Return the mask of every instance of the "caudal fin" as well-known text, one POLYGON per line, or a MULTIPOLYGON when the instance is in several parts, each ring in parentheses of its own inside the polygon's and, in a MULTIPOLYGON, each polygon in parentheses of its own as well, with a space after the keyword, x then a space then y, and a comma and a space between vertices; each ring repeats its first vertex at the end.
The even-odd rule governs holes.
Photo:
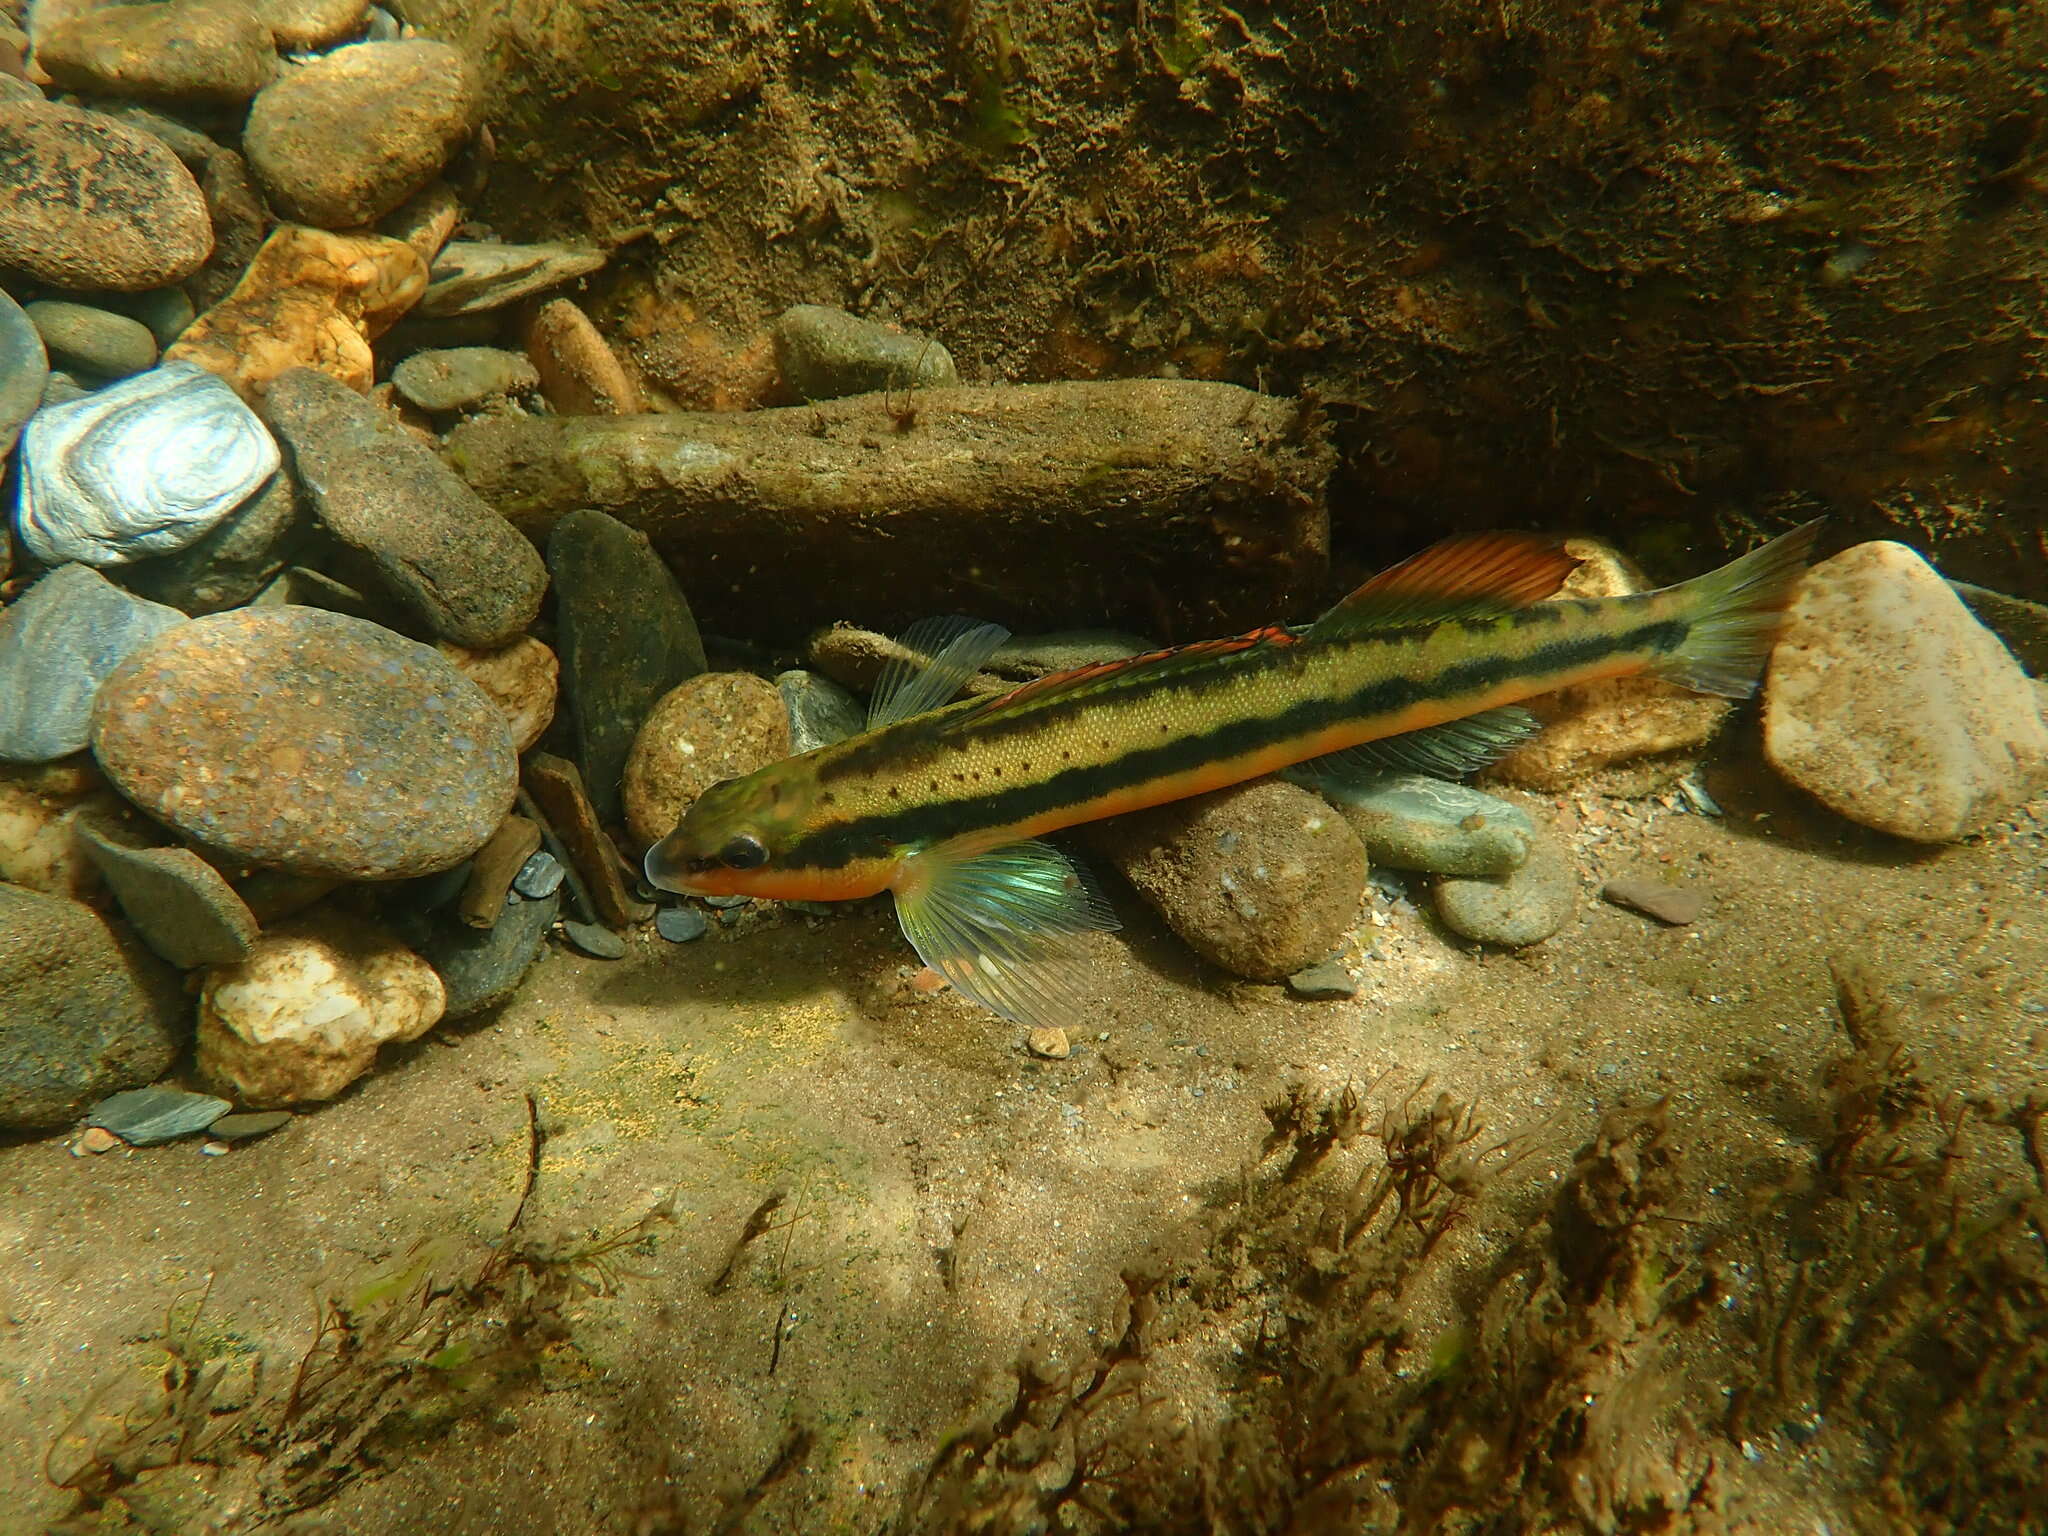
POLYGON ((1704 693, 1740 698, 1753 694, 1782 622, 1783 612, 1806 569, 1813 544, 1825 519, 1798 527, 1721 568, 1683 584, 1695 600, 1687 641, 1652 670, 1654 675, 1704 693))

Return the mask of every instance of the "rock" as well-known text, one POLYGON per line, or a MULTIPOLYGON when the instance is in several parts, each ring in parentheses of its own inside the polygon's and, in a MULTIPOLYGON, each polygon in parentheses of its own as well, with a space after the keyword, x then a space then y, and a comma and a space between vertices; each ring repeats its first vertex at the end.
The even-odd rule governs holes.
POLYGON ((296 1117, 289 1111, 261 1111, 229 1114, 215 1120, 209 1128, 209 1134, 218 1139, 228 1141, 250 1140, 269 1134, 291 1122, 296 1117))
MULTIPOLYGON (((214 251, 184 285, 194 304, 203 312, 228 297, 248 272, 275 222, 255 187, 254 180, 242 155, 226 149, 216 149, 206 160, 200 172, 200 186, 214 234, 214 251)), ((260 335, 261 331, 251 328, 249 335, 260 335)), ((414 274, 422 284, 424 273, 414 274)))
POLYGON ((562 923, 563 933, 578 950, 591 957, 606 960, 622 959, 626 952, 625 942, 619 935, 607 927, 565 918, 562 923))
POLYGON ((1330 960, 1299 970, 1286 978, 1286 984, 1292 995, 1305 1000, 1339 1000, 1355 996, 1359 989, 1359 982, 1340 961, 1330 960))
POLYGON ((799 400, 818 400, 885 390, 950 386, 960 381, 948 349, 938 342, 822 305, 796 305, 784 311, 771 328, 776 360, 786 393, 799 400))
POLYGON ((1473 941, 1509 948, 1523 948, 1553 936, 1570 918, 1577 906, 1577 876, 1568 854, 1552 833, 1540 828, 1525 863, 1510 873, 1496 877, 1444 878, 1436 884, 1436 900, 1439 917, 1454 932, 1473 941))
POLYGON ((1458 876, 1503 875, 1523 865, 1535 835, 1533 823, 1518 807, 1463 785, 1416 774, 1387 773, 1373 777, 1317 777, 1311 786, 1328 798, 1360 837, 1372 865, 1458 876))
POLYGON ((1625 878, 1606 882, 1602 889, 1602 897, 1610 903, 1636 911, 1671 926, 1684 926, 1696 921, 1706 907, 1706 898, 1701 892, 1652 880, 1625 878))
MULTIPOLYGON (((200 129, 136 102, 104 99, 93 104, 92 110, 124 125, 147 134, 163 142, 192 173, 198 175, 210 158, 221 151, 221 145, 200 129)), ((137 0, 143 5, 151 0, 137 0)))
POLYGON ((1903 544, 1876 542, 1858 545, 1815 567, 1803 582, 1771 659, 1764 711, 1764 753, 1778 772, 1843 817, 1897 836, 1925 842, 1957 841, 2003 818, 2048 778, 2048 733, 2028 679, 2003 645, 1976 621, 1933 569, 1903 544))
MULTIPOLYGON (((2048 675, 2048 605, 1982 587, 1951 581, 1950 587, 1984 626, 1994 632, 2030 674, 2038 678, 2048 675)), ((0 443, 4 443, 4 413, 0 413, 0 443)))
POLYGON ((714 783, 748 773, 791 755, 788 718, 776 686, 748 673, 714 673, 688 679, 663 696, 650 713, 635 738, 625 767, 622 798, 627 825, 637 845, 648 846, 669 834, 690 804, 714 783))
POLYGON ((260 929, 255 916, 218 870, 187 848, 144 846, 118 833, 113 819, 87 816, 77 819, 75 831, 136 932, 158 955, 181 970, 245 959, 260 929))
POLYGON ((625 888, 619 854, 599 823, 575 764, 543 752, 535 752, 526 759, 524 781, 533 800, 581 877, 599 919, 620 929, 646 920, 655 910, 652 904, 636 901, 625 888))
POLYGON ((554 653, 533 637, 522 637, 505 646, 488 649, 458 646, 442 640, 436 647, 460 671, 478 685, 505 716, 517 754, 522 755, 537 743, 553 719, 557 703, 558 664, 554 653))
POLYGON ((41 410, 29 423, 20 444, 25 467, 16 527, 25 548, 45 565, 77 560, 99 567, 170 552, 194 543, 256 493, 280 466, 277 446, 260 421, 219 379, 184 362, 169 362, 79 400, 41 410))
POLYGON ((482 120, 483 99, 479 81, 461 49, 440 41, 418 39, 364 44, 336 50, 282 76, 256 97, 243 131, 243 150, 271 203, 288 219, 336 230, 369 223, 390 212, 433 179, 482 120))
POLYGON ((491 398, 529 392, 539 387, 539 375, 533 364, 521 355, 495 347, 479 346, 417 351, 394 368, 391 380, 401 394, 419 408, 431 412, 455 412, 472 408, 491 398))
POLYGON ((74 1155, 99 1155, 125 1145, 118 1136, 100 1127, 89 1127, 81 1135, 74 1149, 74 1155))
POLYGON ((122 585, 152 600, 198 616, 249 603, 286 566, 304 531, 297 488, 289 475, 278 472, 260 490, 195 542, 172 554, 133 562, 116 570, 122 585))
POLYGON ((130 595, 85 566, 67 563, 41 579, 0 616, 0 761, 47 762, 82 750, 88 742, 93 701, 102 682, 126 656, 143 643, 185 620, 179 611, 130 595))
POLYGON ((0 1127, 47 1128, 68 1123, 95 1100, 111 1092, 151 1082, 171 1067, 186 1034, 183 999, 158 961, 118 935, 96 912, 76 902, 0 885, 0 1127))
POLYGON ((1065 1030, 1057 1027, 1034 1027, 1027 1032, 1026 1049, 1033 1056, 1049 1060, 1065 1060, 1071 1056, 1071 1045, 1065 1030))
POLYGON ((1190 948, 1224 969, 1252 980, 1276 982, 1331 955, 1358 914, 1367 869, 1363 847, 1348 825, 1321 799, 1294 785, 1268 778, 1090 825, 1086 833, 1190 948))
POLYGON ((249 0, 256 14, 267 26, 277 48, 285 50, 305 50, 323 48, 352 37, 364 28, 370 10, 366 0, 249 0))
POLYGON ((556 298, 543 305, 526 332, 526 351, 538 373, 540 388, 555 412, 564 415, 628 415, 643 410, 639 392, 601 333, 582 309, 569 299, 556 298))
POLYGON ((20 429, 40 406, 49 370, 46 353, 39 333, 19 305, 4 292, 0 290, 0 461, 12 450, 20 429))
POLYGON ((87 816, 121 817, 125 804, 109 789, 88 756, 38 766, 12 767, 0 763, 0 881, 41 893, 87 902, 104 901, 104 882, 74 831, 75 822, 87 816))
POLYGON ((562 886, 566 869, 556 857, 544 848, 531 855, 514 878, 513 887, 522 896, 537 900, 553 894, 562 886))
POLYGON ((789 754, 799 755, 857 734, 865 727, 865 708, 851 693, 822 675, 801 670, 789 670, 778 675, 774 681, 784 705, 789 727, 789 754))
POLYGON ((94 113, 56 104, 0 103, 0 165, 9 169, 0 179, 0 266, 16 266, 45 282, 71 290, 142 290, 177 282, 200 268, 213 244, 206 203, 190 173, 163 142, 94 113))
POLYGON ((195 321, 165 356, 198 364, 223 378, 248 401, 260 404, 277 377, 295 368, 317 368, 358 393, 371 387, 375 366, 370 344, 417 301, 425 279, 424 264, 408 245, 378 236, 337 234, 296 226, 282 226, 266 239, 231 292, 195 321))
POLYGON ((259 1106, 279 1106, 330 1099, 372 1067, 381 1044, 419 1038, 443 1016, 446 991, 434 969, 380 926, 330 911, 264 934, 245 961, 208 970, 200 993, 197 1062, 202 1076, 231 1090, 243 1103, 259 1106))
MULTIPOLYGON (((467 646, 497 646, 517 638, 537 616, 548 573, 532 546, 405 430, 327 374, 300 368, 281 375, 271 386, 268 405, 273 424, 291 451, 295 471, 323 524, 342 542, 365 553, 395 596, 439 637, 467 646)), ((660 614, 637 615, 650 629, 660 624, 660 614)))
POLYGON ((137 4, 116 3, 80 8, 48 7, 60 19, 35 31, 36 59, 58 85, 81 93, 158 99, 200 106, 240 106, 265 86, 277 69, 270 30, 245 0, 150 0, 137 4))
POLYGON ((563 688, 574 727, 584 780, 601 822, 616 823, 621 813, 621 778, 643 721, 668 691, 704 670, 705 657, 694 619, 674 577, 641 534, 598 512, 576 512, 558 521, 547 544, 547 565, 554 578, 563 688))
POLYGON ((663 906, 656 914, 656 932, 662 939, 675 943, 695 942, 708 932, 709 923, 702 910, 692 905, 663 906))
POLYGON ((107 379, 125 378, 153 367, 157 357, 157 344, 146 326, 136 320, 100 308, 66 301, 37 300, 24 308, 41 337, 50 358, 61 367, 107 379))
MULTIPOLYGON (((1733 706, 1727 699, 1702 695, 1654 678, 1629 677, 1577 685, 1524 701, 1523 705, 1546 724, 1543 733, 1487 770, 1485 781, 1549 791, 1593 783, 1615 795, 1643 795, 1663 790, 1693 770, 1696 750, 1713 738, 1733 706)), ((1559 599, 1616 596, 1645 590, 1649 586, 1635 566, 1608 544, 1580 538, 1565 546, 1583 562, 1558 589, 1559 599)))
POLYGON ((428 288, 418 307, 421 316, 450 316, 499 308, 602 268, 607 258, 596 248, 559 244, 512 245, 493 242, 454 242, 446 245, 432 265, 428 288))
POLYGON ((233 1108, 227 1100, 160 1085, 155 1085, 119 1092, 93 1105, 86 1117, 88 1126, 105 1129, 130 1146, 145 1146, 165 1143, 207 1130, 233 1108))
POLYGON ((192 300, 182 287, 167 287, 128 295, 110 296, 107 301, 108 307, 142 324, 158 347, 170 345, 196 317, 197 312, 192 300))
POLYGON ((378 233, 406 243, 429 265, 433 263, 461 220, 463 210, 455 193, 444 181, 434 181, 414 194, 378 222, 378 233))
POLYGON ((481 929, 443 921, 433 923, 431 935, 420 942, 419 952, 440 976, 446 993, 446 1018, 459 1020, 509 1000, 542 951, 547 934, 559 915, 561 899, 558 893, 538 899, 510 897, 490 928, 481 929))
POLYGON ((397 879, 447 868, 475 851, 505 817, 516 790, 516 762, 503 718, 485 696, 435 651, 368 622, 308 607, 246 608, 191 620, 131 654, 103 686, 95 710, 92 745, 104 772, 133 803, 195 841, 239 860, 296 874, 359 880, 397 879))
POLYGON ((530 858, 540 850, 541 837, 537 824, 515 813, 508 817, 468 862, 469 872, 454 911, 464 924, 475 929, 490 929, 504 911, 515 880, 530 858))

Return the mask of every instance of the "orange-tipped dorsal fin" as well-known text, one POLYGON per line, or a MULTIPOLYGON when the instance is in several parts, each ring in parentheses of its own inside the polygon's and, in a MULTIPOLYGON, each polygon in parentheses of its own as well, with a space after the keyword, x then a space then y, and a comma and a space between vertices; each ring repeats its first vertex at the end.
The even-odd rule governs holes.
POLYGON ((1310 630, 1316 638, 1436 623, 1449 619, 1494 616, 1550 599, 1579 563, 1554 536, 1496 532, 1447 539, 1374 576, 1326 613, 1310 630))

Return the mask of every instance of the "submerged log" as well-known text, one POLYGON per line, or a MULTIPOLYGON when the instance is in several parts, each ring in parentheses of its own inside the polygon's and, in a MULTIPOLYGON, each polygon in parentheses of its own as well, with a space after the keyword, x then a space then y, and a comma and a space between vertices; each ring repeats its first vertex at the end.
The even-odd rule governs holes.
POLYGON ((1309 614, 1328 574, 1328 512, 1323 494, 1332 459, 1305 405, 1216 382, 1121 380, 876 394, 748 413, 477 420, 455 429, 443 448, 448 461, 493 505, 536 541, 568 510, 596 507, 645 532, 676 569, 693 606, 709 627, 737 634, 785 633, 845 617, 888 628, 931 613, 959 612, 1015 624, 1119 624, 1182 641, 1309 614))

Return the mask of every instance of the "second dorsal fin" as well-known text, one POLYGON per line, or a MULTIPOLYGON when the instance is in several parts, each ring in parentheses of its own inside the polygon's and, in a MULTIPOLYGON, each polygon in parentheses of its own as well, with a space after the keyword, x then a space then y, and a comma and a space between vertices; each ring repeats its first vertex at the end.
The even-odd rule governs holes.
POLYGON ((1313 625, 1310 633, 1318 638, 1501 614, 1549 599, 1580 562, 1556 538, 1521 533, 1497 532, 1447 539, 1374 576, 1335 606, 1313 625))

